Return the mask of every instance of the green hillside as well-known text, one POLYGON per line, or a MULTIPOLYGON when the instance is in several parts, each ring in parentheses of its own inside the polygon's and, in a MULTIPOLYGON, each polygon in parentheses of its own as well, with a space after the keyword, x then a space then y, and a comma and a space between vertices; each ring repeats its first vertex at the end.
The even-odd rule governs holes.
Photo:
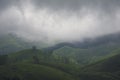
POLYGON ((1 38, 0 36, 0 55, 1 53, 0 58, 0 80, 120 80, 120 49, 119 40, 111 42, 107 42, 107 39, 104 44, 102 42, 100 45, 96 45, 91 47, 83 48, 79 47, 75 47, 67 44, 66 46, 63 44, 59 46, 52 47, 49 49, 37 49, 33 44, 29 43, 27 43, 16 37, 12 35, 8 35, 10 36, 4 36, 1 38), (30 49, 25 49, 31 47, 31 44, 33 47, 30 49), (11 54, 7 54, 8 53, 12 53, 11 54), (5 54, 6 54, 8 55, 2 55, 5 54))
POLYGON ((34 56, 35 56, 39 58, 39 60, 43 60, 44 56, 42 52, 40 51, 42 50, 38 50, 26 49, 28 50, 24 50, 14 53, 12 53, 8 55, 12 63, 13 62, 30 62, 34 60, 32 60, 34 56))
POLYGON ((105 58, 102 60, 90 65, 88 65, 88 69, 86 66, 87 69, 84 71, 90 71, 88 70, 92 71, 96 71, 100 72, 98 71, 103 72, 113 72, 120 71, 120 49, 118 49, 112 52, 114 55, 109 56, 105 58))
POLYGON ((113 52, 115 54, 104 59, 93 64, 87 66, 81 69, 79 76, 83 79, 86 80, 120 80, 120 49, 117 50, 113 52))
POLYGON ((106 57, 114 54, 115 53, 110 53, 113 51, 119 48, 118 46, 112 46, 104 45, 105 44, 99 46, 86 49, 75 48, 66 46, 63 47, 55 50, 53 51, 52 56, 53 56, 57 59, 55 60, 60 60, 61 58, 65 58, 64 57, 69 59, 69 61, 76 64, 80 64, 85 65, 93 63, 102 59, 106 57))
POLYGON ((73 76, 69 74, 64 72, 57 69, 56 69, 46 66, 34 64, 10 64, 12 65, 8 65, 0 66, 0 80, 76 80, 73 76))
POLYGON ((53 63, 53 60, 49 59, 44 59, 48 57, 47 54, 43 53, 42 51, 37 49, 34 47, 31 49, 24 50, 14 53, 8 54, 8 56, 6 55, 1 55, 0 58, 0 80, 78 80, 78 77, 72 74, 76 73, 74 72, 77 71, 75 67, 71 65, 62 63, 57 63, 54 61, 53 63))
MULTIPOLYGON (((87 51, 84 49, 76 49, 69 47, 66 46, 63 48, 64 52, 70 53, 68 57, 68 58, 66 58, 67 56, 61 52, 60 54, 56 54, 54 51, 54 54, 50 55, 45 53, 40 50, 36 49, 36 47, 34 47, 31 49, 24 50, 14 53, 7 55, 9 56, 3 55, 1 55, 0 58, 0 80, 120 80, 120 59, 120 49, 117 49, 111 52, 110 55, 103 57, 99 60, 91 64, 84 66, 78 65, 80 64, 75 63, 74 58, 75 60, 74 53, 76 51, 87 51), (62 57, 58 57, 58 55, 62 55, 62 57), (68 59, 69 57, 71 59, 68 59)), ((59 52, 62 51, 61 49, 59 52)), ((87 55, 87 52, 86 53, 87 55)))

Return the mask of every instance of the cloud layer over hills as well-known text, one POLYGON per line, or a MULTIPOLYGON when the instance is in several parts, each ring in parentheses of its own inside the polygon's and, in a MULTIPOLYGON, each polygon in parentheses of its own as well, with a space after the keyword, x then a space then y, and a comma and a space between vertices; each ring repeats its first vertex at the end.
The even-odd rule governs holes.
POLYGON ((69 42, 77 41, 81 41, 85 39, 86 38, 92 38, 118 32, 120 31, 120 0, 0 0, 0 34, 13 33, 17 34, 17 35, 29 40, 38 41, 44 42, 49 44, 50 43, 69 42))

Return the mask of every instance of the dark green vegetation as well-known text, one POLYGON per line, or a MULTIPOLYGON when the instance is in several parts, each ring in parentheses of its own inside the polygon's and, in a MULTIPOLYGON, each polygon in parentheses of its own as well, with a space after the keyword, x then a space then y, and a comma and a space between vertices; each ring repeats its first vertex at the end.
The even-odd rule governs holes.
POLYGON ((64 43, 51 47, 44 49, 37 49, 34 45, 31 49, 29 48, 32 44, 29 45, 29 43, 24 43, 24 41, 14 37, 10 37, 0 39, 1 54, 0 57, 0 80, 120 80, 120 44, 119 37, 118 35, 116 36, 109 36, 102 38, 99 39, 95 41, 86 41, 86 43, 79 43, 73 45, 73 44, 64 43), (6 46, 3 50, 3 46, 5 46, 5 45, 9 47, 7 49, 6 46), (13 52, 10 54, 6 54, 8 52, 13 52), (80 45, 81 44, 82 46, 78 46, 78 44, 80 45))
POLYGON ((44 65, 56 68, 57 69, 59 69, 66 72, 71 74, 74 73, 75 73, 75 72, 79 67, 72 63, 68 62, 67 61, 67 60, 63 58, 64 59, 58 60, 56 60, 56 58, 49 54, 45 53, 44 54, 41 50, 35 49, 37 50, 32 49, 28 49, 26 50, 20 51, 16 53, 10 54, 8 55, 9 59, 9 63, 27 63, 25 64, 29 63, 36 64, 44 65))
POLYGON ((8 63, 8 56, 6 55, 0 55, 0 65, 3 65, 8 63))
POLYGON ((73 76, 62 71, 61 70, 46 66, 42 65, 34 64, 12 64, 10 65, 5 66, 0 66, 0 80, 75 80, 73 76))
POLYGON ((118 53, 112 56, 97 62, 93 64, 87 66, 83 68, 82 69, 80 72, 79 76, 84 80, 120 80, 120 49, 117 50, 113 52, 116 53, 118 53))
POLYGON ((75 73, 76 69, 78 69, 78 67, 74 66, 73 66, 70 64, 58 63, 54 62, 53 59, 48 57, 48 54, 42 53, 42 51, 37 49, 34 47, 31 49, 29 49, 25 50, 10 54, 8 56, 6 55, 2 55, 0 56, 0 60, 2 63, 0 65, 0 80, 78 80, 78 77, 74 77, 76 76, 72 74, 75 73))
POLYGON ((118 80, 120 79, 119 75, 120 77, 120 49, 117 49, 115 50, 110 54, 115 53, 112 55, 107 56, 100 60, 94 63, 84 66, 82 66, 71 61, 67 61, 65 57, 64 57, 57 61, 58 60, 54 60, 58 58, 54 57, 53 58, 53 54, 49 55, 47 53, 43 53, 42 51, 37 49, 34 47, 31 49, 29 49, 25 50, 10 54, 8 56, 4 55, 1 55, 0 57, 0 61, 2 61, 2 63, 0 65, 0 80, 118 80))
POLYGON ((117 50, 115 49, 119 49, 119 47, 118 46, 108 45, 103 45, 105 44, 98 46, 96 47, 84 49, 76 48, 65 46, 56 50, 53 51, 52 55, 57 58, 65 57, 69 59, 69 61, 72 61, 70 62, 83 65, 87 65, 95 62, 107 57, 114 55, 115 54, 111 51, 117 50))

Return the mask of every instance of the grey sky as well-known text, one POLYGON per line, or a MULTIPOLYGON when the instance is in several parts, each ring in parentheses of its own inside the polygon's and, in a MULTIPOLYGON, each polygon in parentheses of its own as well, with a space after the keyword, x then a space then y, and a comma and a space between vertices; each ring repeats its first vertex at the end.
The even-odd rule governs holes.
POLYGON ((48 43, 70 42, 75 41, 81 41, 85 39, 86 38, 92 38, 118 32, 120 31, 120 0, 0 0, 0 34, 10 33, 14 33, 26 39, 40 41, 50 44, 48 43))

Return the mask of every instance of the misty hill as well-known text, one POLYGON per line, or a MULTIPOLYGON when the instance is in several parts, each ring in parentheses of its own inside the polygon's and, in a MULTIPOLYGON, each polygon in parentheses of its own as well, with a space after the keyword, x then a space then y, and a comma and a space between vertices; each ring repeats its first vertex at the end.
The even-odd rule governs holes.
POLYGON ((58 49, 65 46, 69 46, 75 48, 79 48, 84 49, 93 48, 101 46, 105 47, 103 46, 111 46, 112 48, 112 46, 116 47, 120 47, 120 33, 114 33, 116 34, 111 34, 98 37, 91 39, 93 38, 89 38, 85 39, 81 42, 82 41, 78 42, 80 41, 76 42, 72 42, 72 43, 67 42, 61 43, 51 47, 45 48, 45 50, 54 51, 56 49, 58 49))
POLYGON ((98 47, 86 49, 75 48, 67 46, 65 46, 61 48, 57 49, 52 52, 52 56, 53 56, 58 59, 58 58, 63 57, 67 58, 68 60, 69 58, 69 61, 75 64, 80 64, 85 65, 93 63, 105 58, 111 56, 115 54, 115 53, 112 52, 115 51, 118 49, 119 49, 119 47, 109 46, 105 46, 103 45, 98 47))
MULTIPOLYGON (((42 49, 42 51, 46 53, 47 55, 51 55, 53 59, 53 60, 57 60, 59 62, 64 62, 60 59, 65 58, 67 58, 70 63, 79 64, 83 64, 81 65, 88 64, 89 64, 97 61, 103 58, 104 57, 111 55, 113 54, 111 52, 119 48, 120 46, 120 34, 110 34, 112 35, 108 35, 97 38, 93 40, 87 40, 81 43, 80 42, 78 43, 61 43, 52 47, 50 47, 42 49)), ((17 37, 16 35, 10 34, 8 35, 6 35, 0 36, 0 54, 4 54, 16 52, 22 50, 29 48, 35 44, 36 43, 33 43, 27 42, 22 39, 17 37)), ((36 45, 38 46, 45 46, 40 43, 38 44, 36 45)))
MULTIPOLYGON (((52 47, 50 47, 42 49, 42 53, 43 52, 48 55, 44 57, 47 57, 43 60, 47 59, 46 61, 52 60, 58 62, 62 62, 62 63, 65 61, 61 59, 63 58, 67 60, 67 62, 75 64, 87 65, 88 64, 93 63, 102 59, 105 57, 112 55, 114 53, 110 53, 113 51, 119 48, 120 48, 120 35, 119 33, 117 34, 113 34, 100 37, 93 40, 87 40, 87 38, 84 42, 80 43, 81 42, 77 43, 61 43, 52 47), (48 58, 48 56, 52 56, 50 57, 48 58)), ((0 39, 0 54, 3 54, 16 52, 22 50, 23 50, 22 54, 23 52, 24 54, 24 49, 25 49, 29 48, 35 44, 36 43, 33 43, 27 42, 20 38, 19 38, 16 36, 12 34, 8 34, 10 35, 1 36, 0 39)), ((40 43, 38 44, 36 45, 38 46, 45 46, 40 43)), ((30 53, 29 50, 28 53, 30 53)), ((24 56, 26 54, 25 52, 24 56)), ((26 59, 27 61, 27 58, 26 59)))
POLYGON ((84 40, 81 44, 81 42, 78 42, 74 43, 75 48, 76 47, 85 48, 90 48, 100 46, 104 44, 104 45, 115 46, 113 45, 119 46, 120 42, 120 33, 113 33, 115 34, 110 34, 98 37, 92 39, 88 39, 90 38, 84 40))
POLYGON ((19 39, 16 35, 10 34, 6 35, 4 35, 0 36, 0 54, 6 54, 18 51, 24 49, 28 48, 30 45, 30 44, 26 42, 20 38, 19 39))
POLYGON ((5 35, 0 35, 0 54, 6 54, 15 52, 20 51, 26 49, 28 49, 35 45, 40 48, 47 46, 46 45, 40 42, 34 42, 27 40, 26 40, 22 38, 17 36, 18 35, 12 34, 5 34, 7 35, 3 34, 5 35))
MULTIPOLYGON (((107 46, 108 48, 108 46, 113 48, 113 47, 115 48, 120 47, 120 40, 119 42, 120 37, 120 33, 115 33, 117 34, 114 34, 103 36, 93 39, 86 39, 82 42, 77 42, 69 43, 67 42, 58 44, 54 46, 48 47, 47 46, 47 45, 41 42, 33 42, 27 41, 19 37, 16 36, 18 35, 10 34, 4 35, 0 35, 0 54, 5 54, 14 52, 19 51, 25 49, 27 49, 34 45, 38 46, 40 48, 46 47, 48 48, 44 48, 43 51, 51 52, 62 47, 67 46, 75 48, 88 49, 90 48, 94 50, 95 49, 97 49, 101 47, 105 49, 107 46)), ((107 49, 106 51, 103 53, 106 53, 107 49)))
POLYGON ((71 62, 78 64, 88 64, 93 63, 102 59, 109 56, 115 54, 113 53, 112 52, 120 48, 120 35, 118 32, 117 34, 113 34, 100 37, 93 40, 88 40, 81 43, 63 43, 56 45, 55 46, 44 49, 43 50, 44 52, 53 53, 51 54, 55 57, 64 57, 68 58, 71 62))

